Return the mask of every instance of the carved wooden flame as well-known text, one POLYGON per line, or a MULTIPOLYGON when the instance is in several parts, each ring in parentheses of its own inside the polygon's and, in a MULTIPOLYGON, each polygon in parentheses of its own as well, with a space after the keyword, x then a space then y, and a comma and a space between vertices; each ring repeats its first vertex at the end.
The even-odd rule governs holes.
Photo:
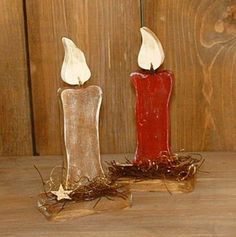
POLYGON ((146 27, 141 27, 140 30, 142 37, 142 44, 139 52, 138 59, 138 64, 142 69, 149 70, 152 68, 155 70, 163 63, 165 56, 161 43, 157 37, 151 30, 146 27))
POLYGON ((91 74, 90 70, 86 62, 86 60, 83 52, 75 45, 73 41, 67 38, 63 37, 62 40, 65 52, 64 60, 62 66, 61 73, 61 77, 63 81, 71 85, 81 85, 85 83, 90 78, 91 74))

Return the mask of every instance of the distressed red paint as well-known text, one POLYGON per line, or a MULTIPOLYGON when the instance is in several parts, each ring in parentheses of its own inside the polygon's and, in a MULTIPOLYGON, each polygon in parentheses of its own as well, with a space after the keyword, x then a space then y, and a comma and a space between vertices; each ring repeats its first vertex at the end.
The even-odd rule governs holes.
POLYGON ((174 77, 173 73, 167 70, 159 71, 155 71, 141 70, 131 74, 131 79, 134 85, 136 92, 136 115, 137 137, 137 146, 134 164, 141 165, 150 165, 150 162, 157 161, 159 160, 163 153, 168 155, 171 151, 170 146, 170 136, 169 113, 169 104, 172 88, 174 77))

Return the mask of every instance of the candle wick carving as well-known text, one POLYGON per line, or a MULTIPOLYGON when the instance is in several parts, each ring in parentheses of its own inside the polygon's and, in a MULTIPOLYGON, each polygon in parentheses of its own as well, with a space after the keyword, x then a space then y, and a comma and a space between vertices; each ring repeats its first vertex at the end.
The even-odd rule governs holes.
MULTIPOLYGON (((58 90, 61 103, 61 107, 63 126, 63 137, 65 152, 65 156, 63 164, 63 186, 67 189, 72 189, 87 179, 91 180, 104 174, 100 159, 99 136, 98 126, 99 120, 99 114, 102 98, 102 91, 100 87, 96 86, 89 86, 86 88, 76 88, 78 89, 67 88, 58 90)), ((61 79, 68 84, 81 86, 92 76, 88 66, 83 52, 68 38, 62 38, 63 45, 65 50, 65 56, 61 71, 61 79)))

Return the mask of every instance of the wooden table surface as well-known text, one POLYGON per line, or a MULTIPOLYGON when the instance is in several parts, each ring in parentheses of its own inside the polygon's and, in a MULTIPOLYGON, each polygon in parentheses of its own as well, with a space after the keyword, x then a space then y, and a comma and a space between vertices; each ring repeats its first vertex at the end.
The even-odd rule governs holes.
MULTIPOLYGON (((189 237, 211 237, 215 236, 236 237, 236 153, 202 153, 206 161, 202 169, 210 173, 198 173, 196 188, 193 193, 185 194, 175 194, 171 195, 167 192, 159 193, 133 193, 133 204, 132 208, 111 213, 106 213, 83 217, 63 222, 48 222, 36 207, 37 194, 42 191, 41 182, 37 173, 33 167, 34 163, 40 170, 45 178, 48 176, 51 169, 56 165, 61 164, 61 157, 0 157, 0 236, 19 236, 30 237, 41 236, 48 237, 55 236, 59 237, 76 236, 80 237, 87 236, 116 237, 125 236, 130 237, 135 236, 150 237, 148 236, 189 237)), ((105 155, 103 159, 114 159, 121 160, 125 155, 105 155)))

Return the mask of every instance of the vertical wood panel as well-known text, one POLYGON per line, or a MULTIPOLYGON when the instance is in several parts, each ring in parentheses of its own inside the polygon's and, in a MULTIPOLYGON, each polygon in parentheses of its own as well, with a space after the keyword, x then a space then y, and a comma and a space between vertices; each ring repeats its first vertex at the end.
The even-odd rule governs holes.
POLYGON ((71 38, 84 51, 92 72, 92 79, 88 84, 96 84, 101 86, 103 90, 103 100, 100 119, 100 131, 101 149, 102 153, 134 152, 135 147, 134 100, 134 92, 131 84, 129 80, 129 75, 132 70, 136 68, 136 62, 140 41, 139 29, 140 25, 140 6, 139 0, 95 0, 91 1, 85 0, 27 0, 27 12, 30 52, 32 85, 35 125, 36 142, 37 152, 41 154, 56 154, 61 153, 59 119, 58 105, 56 92, 59 87, 63 85, 60 79, 60 70, 64 54, 61 42, 61 37, 66 36, 71 38))
POLYGON ((31 126, 30 118, 29 99, 27 81, 27 69, 26 56, 25 43, 24 26, 23 1, 19 0, 0 0, 0 7, 1 11, 0 16, 0 26, 1 30, 0 39, 0 70, 1 74, 0 83, 0 93, 1 97, 0 102, 0 155, 32 155, 32 149, 31 126))
POLYGON ((174 150, 184 149, 193 151, 196 150, 236 150, 236 82, 235 78, 236 70, 236 1, 206 0, 201 0, 197 1, 193 0, 143 0, 143 6, 144 24, 152 29, 158 36, 162 42, 166 53, 165 67, 174 71, 176 76, 175 91, 172 101, 172 142, 174 150))

